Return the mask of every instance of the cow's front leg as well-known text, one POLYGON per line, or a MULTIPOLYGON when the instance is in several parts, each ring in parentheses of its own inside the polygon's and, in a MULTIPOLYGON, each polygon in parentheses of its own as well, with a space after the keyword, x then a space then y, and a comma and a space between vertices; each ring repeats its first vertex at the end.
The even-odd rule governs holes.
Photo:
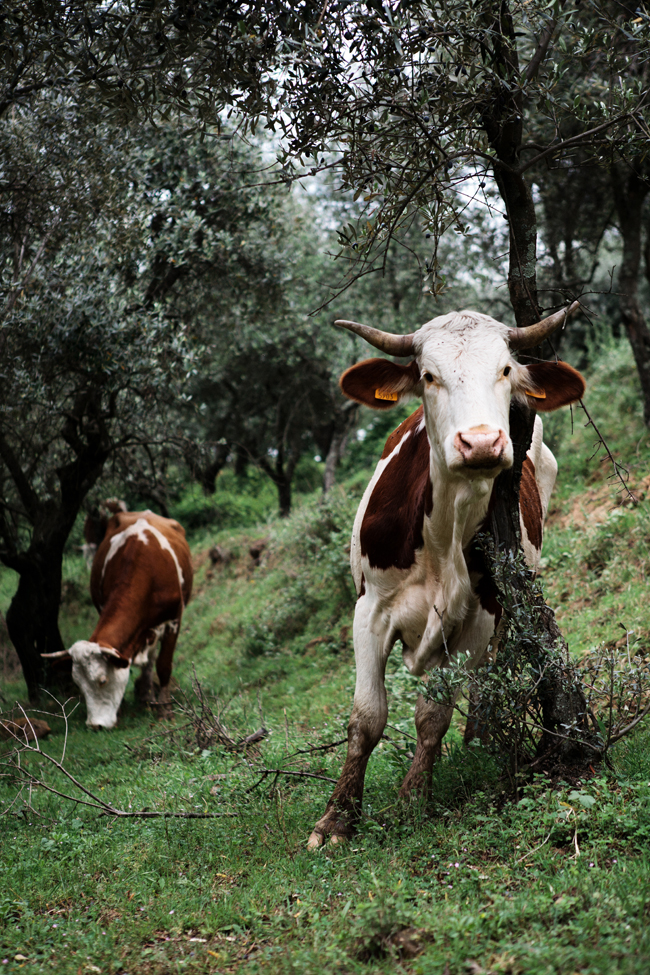
POLYGON ((142 704, 146 704, 150 705, 155 703, 155 695, 153 683, 153 671, 155 652, 156 640, 151 644, 147 644, 142 652, 133 660, 133 664, 141 667, 141 671, 140 675, 135 682, 134 689, 136 701, 142 704))
POLYGON ((444 705, 428 701, 420 694, 417 700, 415 712, 415 720, 417 736, 417 744, 412 764, 400 789, 400 796, 405 797, 416 791, 426 797, 430 789, 432 771, 434 762, 440 757, 442 740, 450 725, 453 713, 453 705, 444 705))
POLYGON ((356 668, 356 683, 353 709, 348 728, 348 747, 346 760, 337 784, 323 816, 316 824, 308 842, 309 849, 315 849, 331 838, 332 844, 351 838, 361 813, 365 774, 370 755, 381 738, 387 719, 387 704, 384 680, 385 667, 388 651, 385 646, 385 637, 372 631, 372 621, 364 603, 366 597, 361 597, 357 604, 354 629, 356 668))
POLYGON ((156 663, 156 670, 160 685, 158 697, 158 710, 160 719, 170 718, 172 713, 170 684, 172 671, 172 660, 179 633, 180 619, 167 624, 160 643, 160 650, 156 663))

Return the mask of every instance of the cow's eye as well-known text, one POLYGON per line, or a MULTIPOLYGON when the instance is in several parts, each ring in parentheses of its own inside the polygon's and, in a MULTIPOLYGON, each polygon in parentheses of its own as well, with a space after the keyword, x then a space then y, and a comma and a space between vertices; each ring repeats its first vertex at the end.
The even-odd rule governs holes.
POLYGON ((425 371, 424 376, 425 380, 430 383, 433 382, 433 377, 431 373, 425 371))
POLYGON ((504 377, 506 377, 510 374, 511 370, 511 368, 510 366, 506 366, 504 369, 503 373, 504 377))

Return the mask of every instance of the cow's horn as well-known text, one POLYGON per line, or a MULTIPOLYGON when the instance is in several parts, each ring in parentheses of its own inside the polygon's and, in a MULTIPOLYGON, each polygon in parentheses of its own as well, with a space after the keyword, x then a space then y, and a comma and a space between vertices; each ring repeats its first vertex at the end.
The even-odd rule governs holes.
POLYGON ((521 350, 533 347, 538 345, 547 338, 575 312, 579 309, 580 304, 577 300, 565 308, 526 328, 510 328, 508 336, 509 343, 511 350, 521 350))
POLYGON ((71 656, 68 650, 56 651, 58 652, 40 654, 41 658, 46 659, 59 659, 71 656))
POLYGON ((119 659, 123 659, 122 656, 115 648, 103 646, 100 646, 101 654, 115 657, 119 659))
POLYGON ((404 357, 414 354, 413 340, 415 333, 400 335, 389 333, 355 322, 344 320, 335 320, 334 325, 348 330, 360 336, 370 344, 390 355, 404 357))

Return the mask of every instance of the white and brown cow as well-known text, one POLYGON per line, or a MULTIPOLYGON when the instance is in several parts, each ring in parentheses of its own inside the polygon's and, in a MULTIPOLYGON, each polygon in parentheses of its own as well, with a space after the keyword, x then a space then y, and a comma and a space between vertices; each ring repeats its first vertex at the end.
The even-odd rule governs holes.
MULTIPOLYGON (((483 573, 474 538, 487 518, 498 474, 513 465, 513 446, 509 434, 509 407, 512 396, 538 410, 553 410, 582 398, 585 386, 581 375, 564 362, 539 362, 526 367, 515 360, 511 351, 538 344, 567 318, 563 311, 527 329, 513 329, 483 314, 463 310, 433 319, 410 336, 394 336, 351 322, 336 322, 392 356, 415 356, 408 366, 377 358, 358 363, 343 374, 340 387, 349 398, 377 409, 387 409, 409 396, 421 397, 422 405, 391 434, 358 509, 351 542, 351 567, 358 596, 354 621, 356 686, 348 733, 348 755, 330 802, 309 839, 310 848, 348 838, 360 813, 367 762, 388 720, 384 677, 386 661, 396 640, 402 643, 403 660, 410 672, 420 676, 443 663, 446 654, 469 653, 469 666, 477 666, 485 655, 500 615, 493 588, 483 573)), ((530 566, 536 569, 540 557, 543 523, 557 470, 556 460, 542 441, 542 423, 536 418, 532 443, 525 460, 520 491, 520 512, 525 556, 530 566)), ((401 795, 427 790, 435 757, 452 716, 452 708, 429 703, 420 694, 415 709, 417 744, 413 762, 401 788, 401 795)))
POLYGON ((118 512, 108 521, 106 532, 93 561, 90 586, 92 599, 101 616, 89 640, 80 640, 62 654, 72 657, 72 676, 84 695, 87 709, 87 726, 95 728, 114 728, 132 664, 142 667, 141 675, 136 682, 136 695, 143 702, 153 702, 152 676, 154 660, 160 685, 158 703, 164 715, 170 703, 170 682, 173 658, 183 611, 191 596, 193 573, 190 553, 182 526, 176 521, 146 512, 118 512), (159 640, 160 650, 156 660, 156 647, 159 640))

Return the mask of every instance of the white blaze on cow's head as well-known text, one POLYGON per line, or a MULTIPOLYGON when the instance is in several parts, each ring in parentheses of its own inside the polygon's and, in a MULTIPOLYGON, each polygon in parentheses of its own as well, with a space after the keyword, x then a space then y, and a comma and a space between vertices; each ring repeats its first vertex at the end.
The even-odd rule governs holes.
POLYGON ((110 729, 115 727, 119 708, 129 679, 130 665, 116 650, 89 641, 79 640, 70 648, 69 654, 73 661, 72 672, 73 679, 83 693, 87 709, 87 727, 110 729))
POLYGON ((541 362, 526 367, 513 358, 512 351, 537 345, 567 319, 567 315, 578 307, 577 301, 565 312, 560 312, 527 329, 513 329, 481 313, 463 311, 437 317, 409 336, 396 336, 350 322, 340 321, 334 323, 355 332, 377 347, 396 356, 415 355, 415 360, 405 366, 383 359, 366 360, 348 369, 341 378, 341 388, 348 397, 376 409, 390 408, 406 397, 415 395, 422 399, 428 436, 440 471, 467 479, 492 478, 513 464, 513 448, 509 433, 509 405, 513 395, 539 410, 548 411, 578 400, 584 393, 585 383, 578 372, 564 362, 541 362))

